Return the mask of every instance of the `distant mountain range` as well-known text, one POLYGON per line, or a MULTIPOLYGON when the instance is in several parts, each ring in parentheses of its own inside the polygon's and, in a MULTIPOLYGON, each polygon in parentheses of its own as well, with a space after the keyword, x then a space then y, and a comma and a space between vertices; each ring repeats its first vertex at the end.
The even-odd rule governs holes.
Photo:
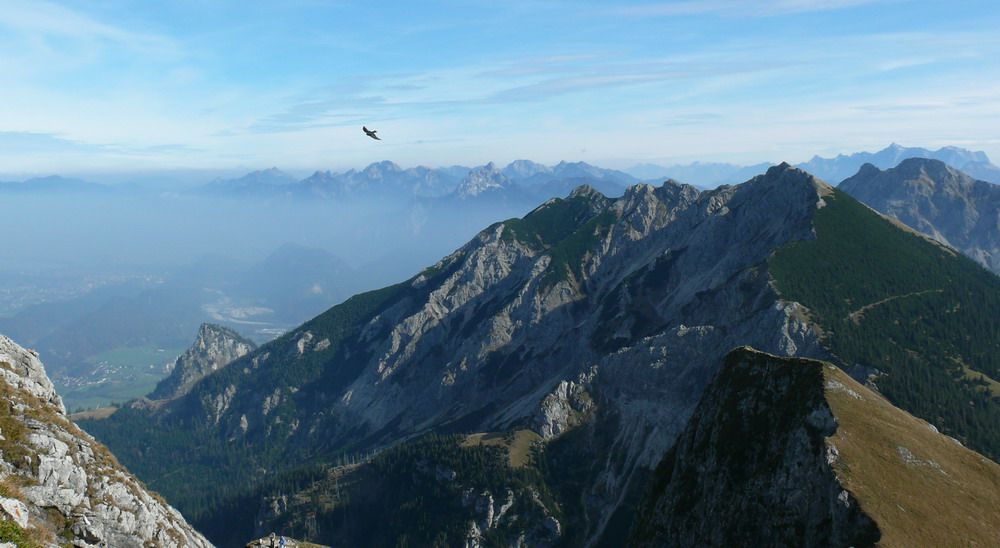
POLYGON ((623 172, 595 167, 582 162, 574 163, 561 162, 551 167, 525 160, 518 160, 501 169, 492 163, 474 168, 455 166, 443 169, 420 167, 404 169, 394 163, 386 161, 373 164, 361 171, 352 170, 342 173, 318 171, 301 182, 275 168, 251 173, 236 179, 214 181, 195 191, 217 196, 262 196, 307 199, 369 199, 401 201, 416 199, 470 199, 528 203, 564 195, 580 184, 588 184, 610 195, 620 195, 626 187, 640 181, 623 172))
MULTIPOLYGON (((626 187, 639 182, 637 178, 620 171, 600 168, 581 162, 561 162, 551 167, 526 160, 517 160, 501 170, 491 163, 486 166, 472 167, 457 166, 435 169, 424 167, 403 168, 389 161, 373 163, 362 170, 350 170, 342 173, 318 171, 303 179, 299 179, 275 167, 251 172, 237 178, 227 179, 217 178, 206 184, 178 191, 203 196, 347 200, 362 200, 366 199, 404 201, 416 198, 443 198, 470 184, 466 179, 484 171, 500 171, 511 184, 511 195, 504 198, 536 201, 564 195, 580 184, 588 184, 610 195, 620 195, 626 187)), ((0 192, 67 192, 124 194, 149 192, 146 188, 128 184, 106 185, 81 180, 52 176, 17 182, 0 182, 0 192)))
POLYGON ((107 193, 113 191, 113 187, 91 182, 76 178, 66 178, 56 175, 34 178, 18 182, 0 182, 0 193, 68 193, 72 194, 81 193, 107 193))
MULTIPOLYGON (((471 173, 484 167, 455 166, 436 168, 423 167, 403 168, 390 161, 376 162, 359 171, 352 169, 345 172, 317 171, 304 179, 299 179, 275 167, 248 173, 240 177, 229 179, 217 178, 207 184, 184 190, 195 194, 215 196, 346 200, 357 199, 372 199, 404 201, 414 198, 440 198, 455 192, 471 173)), ((762 163, 746 166, 729 163, 703 162, 665 166, 647 163, 636 165, 623 171, 601 168, 582 162, 561 162, 549 167, 523 158, 500 168, 490 163, 490 169, 498 169, 518 188, 510 193, 532 199, 545 199, 564 196, 575 187, 586 184, 609 196, 618 196, 629 186, 643 181, 657 184, 671 178, 704 189, 726 184, 736 185, 765 172, 773 163, 762 163)), ((957 147, 944 147, 935 151, 919 147, 904 147, 894 143, 879 152, 861 152, 829 158, 815 157, 796 166, 834 185, 854 174, 866 162, 883 169, 894 167, 907 157, 937 159, 978 179, 1000 184, 1000 167, 993 165, 984 152, 975 152, 957 147)), ((145 193, 149 190, 136 185, 104 185, 82 180, 51 176, 19 182, 0 182, 0 192, 90 192, 145 193)), ((519 199, 516 195, 504 199, 519 199)))
POLYGON ((715 188, 724 184, 735 185, 748 180, 754 176, 761 174, 775 164, 769 163, 762 163, 749 166, 742 166, 729 163, 694 162, 686 165, 661 166, 654 164, 640 164, 626 170, 626 173, 651 183, 672 179, 704 189, 715 188))
POLYGON ((904 147, 894 143, 877 153, 861 152, 848 155, 839 155, 834 158, 821 158, 817 156, 810 160, 797 166, 832 184, 837 184, 856 173, 865 164, 871 164, 880 169, 887 169, 895 167, 907 158, 921 158, 938 160, 975 178, 995 183, 1000 183, 1000 168, 992 164, 984 152, 974 152, 956 147, 944 147, 935 151, 917 147, 904 147))
MULTIPOLYGON (((213 541, 237 547, 265 527, 335 545, 494 545, 511 538, 535 545, 616 546, 670 526, 693 545, 725 542, 756 516, 780 524, 773 537, 809 545, 808 533, 862 544, 909 523, 864 507, 864 496, 892 511, 903 503, 876 488, 855 494, 869 520, 835 506, 855 504, 842 486, 870 480, 891 469, 893 482, 911 483, 905 474, 937 476, 962 470, 963 479, 933 494, 942 516, 961 515, 962 483, 986 484, 985 501, 997 498, 995 483, 964 474, 986 458, 971 452, 935 448, 952 440, 933 434, 930 426, 989 457, 1000 455, 1000 397, 995 316, 1000 307, 1000 279, 954 251, 887 220, 847 194, 786 163, 742 184, 703 192, 675 182, 633 186, 616 199, 585 186, 518 217, 491 224, 461 248, 402 283, 355 296, 196 382, 187 394, 158 406, 126 406, 106 419, 81 421, 142 480, 158 489, 213 541), (870 412, 881 400, 817 366, 772 376, 763 372, 786 357, 822 358, 878 389, 888 402, 931 423, 917 423, 917 434, 848 446, 870 428, 862 419, 895 420, 900 411, 870 412), (660 519, 660 502, 706 518, 672 524, 660 519), (839 524, 870 523, 860 535, 823 536, 839 524), (670 480, 662 498, 645 494, 665 476, 670 480), (892 460, 869 475, 853 468, 892 460), (783 500, 782 511, 770 514, 769 497, 783 500), (644 507, 650 529, 632 519, 644 507), (727 360, 733 348, 755 347, 727 360), (751 386, 763 396, 744 401, 751 386), (802 505, 783 499, 802 492, 802 505), (826 399, 836 420, 821 411, 826 399), (714 524, 715 508, 728 509, 714 524)), ((995 539, 996 531, 964 525, 951 531, 954 539, 995 539)), ((506 185, 495 165, 478 172, 484 190, 506 185)), ((995 477, 994 466, 978 478, 995 477)))
POLYGON ((912 157, 894 167, 883 171, 871 164, 864 164, 856 174, 842 182, 838 187, 876 210, 960 251, 1000 275, 1000 185, 976 179, 939 160, 912 157))
MULTIPOLYGON (((1000 168, 992 164, 984 152, 974 152, 957 147, 944 147, 935 151, 917 147, 904 147, 894 143, 879 152, 861 152, 829 158, 815 156, 809 161, 797 164, 796 166, 834 185, 855 174, 862 165, 869 163, 881 169, 893 168, 906 158, 923 158, 939 160, 978 179, 1000 184, 1000 168)), ((765 163, 747 166, 724 163, 709 163, 695 162, 690 164, 666 167, 653 164, 640 164, 624 171, 631 175, 646 181, 662 180, 670 178, 704 188, 713 188, 722 184, 738 184, 764 171, 773 164, 765 163)))

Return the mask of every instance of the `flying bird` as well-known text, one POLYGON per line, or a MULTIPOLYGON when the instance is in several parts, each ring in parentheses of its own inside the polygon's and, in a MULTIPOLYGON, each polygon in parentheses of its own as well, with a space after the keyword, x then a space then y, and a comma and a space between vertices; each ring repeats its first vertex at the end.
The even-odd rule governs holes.
POLYGON ((375 130, 370 130, 366 128, 368 127, 363 126, 363 130, 365 134, 372 138, 378 140, 382 140, 376 135, 377 131, 375 130))

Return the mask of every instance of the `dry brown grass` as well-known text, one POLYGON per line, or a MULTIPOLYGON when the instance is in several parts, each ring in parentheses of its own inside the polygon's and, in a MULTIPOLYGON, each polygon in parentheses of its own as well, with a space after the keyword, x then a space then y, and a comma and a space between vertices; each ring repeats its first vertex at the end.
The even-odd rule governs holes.
POLYGON ((993 396, 1000 396, 1000 382, 999 382, 980 372, 974 370, 963 364, 962 367, 963 378, 967 379, 971 381, 976 381, 980 379, 984 380, 988 384, 982 388, 990 391, 993 396))
POLYGON ((106 408, 102 408, 84 411, 68 415, 69 419, 75 422, 81 420, 91 419, 96 420, 102 420, 107 418, 114 414, 119 409, 116 407, 108 407, 106 408))
POLYGON ((542 440, 541 436, 531 430, 518 430, 511 434, 501 433, 478 433, 468 435, 461 445, 466 447, 484 445, 499 445, 507 448, 509 456, 509 465, 515 468, 530 465, 531 450, 535 443, 542 440))
POLYGON ((858 500, 863 510, 877 522, 883 535, 879 546, 1000 546, 1000 466, 953 440, 932 430, 929 424, 892 406, 883 398, 858 383, 836 367, 824 365, 824 375, 828 383, 827 398, 839 423, 837 433, 826 440, 839 451, 840 456, 834 467, 844 485, 858 500), (859 398, 842 389, 830 388, 831 380, 853 391, 859 398))

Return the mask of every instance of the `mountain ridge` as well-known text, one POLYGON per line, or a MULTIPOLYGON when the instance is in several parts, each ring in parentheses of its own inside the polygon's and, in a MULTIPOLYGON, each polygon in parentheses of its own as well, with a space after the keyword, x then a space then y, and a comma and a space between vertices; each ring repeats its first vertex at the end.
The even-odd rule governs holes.
POLYGON ((876 210, 960 251, 996 273, 1000 273, 1000 218, 997 213, 1000 208, 1000 185, 978 180, 941 161, 932 159, 911 158, 890 169, 881 170, 871 164, 864 164, 856 174, 842 182, 838 187, 876 210))
MULTIPOLYGON (((941 245, 889 220, 802 170, 783 163, 741 185, 703 192, 679 183, 632 186, 618 199, 583 186, 564 198, 550 200, 523 216, 492 224, 458 250, 403 283, 357 295, 197 383, 189 394, 155 410, 123 409, 106 421, 86 422, 146 479, 163 488, 200 526, 217 528, 232 501, 276 497, 309 491, 309 478, 334 476, 343 455, 400 449, 417 472, 434 469, 434 455, 447 449, 420 445, 422 436, 466 435, 531 436, 538 441, 532 458, 547 490, 559 503, 560 544, 592 547, 624 538, 647 477, 687 425, 704 392, 731 349, 747 344, 775 355, 822 358, 873 380, 894 400, 983 452, 994 452, 996 403, 941 356, 942 350, 971 369, 1000 377, 990 349, 997 337, 975 304, 992 308, 1000 292, 996 277, 941 245), (211 492, 212 463, 268 471, 265 476, 231 481, 225 493, 211 492), (175 474, 176 463, 194 454, 203 462, 175 474), (893 318, 911 317, 919 328, 909 335, 893 318), (299 487, 279 490, 288 475, 300 477, 299 487), (142 434, 116 439, 115 427, 142 434), (156 459, 137 449, 157 445, 156 459), (950 310, 943 319, 920 311, 950 310)), ((474 537, 448 527, 448 542, 463 544, 474 537)), ((209 532, 222 544, 230 530, 209 532)))
POLYGON ((931 425, 897 409, 880 396, 828 362, 778 357, 744 347, 732 350, 679 441, 659 465, 630 537, 629 546, 754 545, 863 546, 937 546, 953 544, 992 545, 1000 540, 1000 532, 990 526, 1000 513, 994 499, 1000 491, 1000 466, 943 435, 931 425))
POLYGON ((811 160, 797 165, 802 168, 833 184, 838 184, 856 173, 862 165, 869 163, 881 169, 893 168, 907 158, 922 158, 939 160, 959 170, 969 170, 969 174, 1000 184, 1000 168, 991 164, 986 154, 980 151, 975 152, 953 146, 943 147, 935 151, 919 147, 906 147, 893 143, 886 148, 874 153, 868 152, 860 152, 847 155, 841 154, 833 158, 822 158, 815 155, 811 160))
POLYGON ((225 366, 256 348, 255 343, 230 329, 219 325, 204 323, 199 328, 197 338, 189 349, 175 361, 175 365, 168 376, 158 383, 153 391, 147 397, 152 400, 174 399, 187 393, 197 381, 225 366))
MULTIPOLYGON (((405 283, 355 297, 199 382, 188 395, 155 410, 160 432, 171 432, 192 417, 210 427, 194 436, 207 442, 216 436, 257 447, 254 455, 282 454, 282 447, 302 447, 307 455, 381 447, 426 431, 490 431, 528 427, 549 438, 572 429, 588 400, 605 402, 581 433, 621 445, 622 452, 596 462, 584 474, 590 501, 574 510, 580 544, 594 544, 615 520, 616 511, 631 504, 645 476, 680 430, 722 356, 740 340, 781 353, 821 353, 815 335, 794 303, 781 303, 759 268, 773 247, 786 240, 811 238, 810 214, 833 189, 785 163, 744 185, 703 193, 683 184, 632 186, 622 198, 610 199, 586 187, 564 199, 551 200, 524 217, 492 225, 451 255, 405 283), (573 325, 588 326, 569 339, 562 334, 573 325), (308 416, 300 412, 318 405, 326 411, 308 416), (653 393, 645 389, 652 381, 666 387, 653 393), (307 440, 330 440, 318 447, 307 440)), ((135 460, 130 450, 117 445, 121 458, 157 481, 148 461, 135 460)), ((140 420, 141 412, 122 409, 110 421, 140 420)), ((163 455, 190 449, 162 447, 163 455)))

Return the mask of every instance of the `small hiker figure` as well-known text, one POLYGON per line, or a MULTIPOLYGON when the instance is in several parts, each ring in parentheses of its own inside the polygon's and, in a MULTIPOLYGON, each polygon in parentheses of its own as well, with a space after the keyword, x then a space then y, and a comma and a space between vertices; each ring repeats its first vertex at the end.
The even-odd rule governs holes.
POLYGON ((272 548, 276 548, 275 540, 277 535, 273 532, 271 532, 269 536, 270 542, 270 547, 272 548))
POLYGON ((284 548, 286 545, 286 541, 285 537, 282 536, 280 539, 279 543, 279 547, 282 548, 284 548))

